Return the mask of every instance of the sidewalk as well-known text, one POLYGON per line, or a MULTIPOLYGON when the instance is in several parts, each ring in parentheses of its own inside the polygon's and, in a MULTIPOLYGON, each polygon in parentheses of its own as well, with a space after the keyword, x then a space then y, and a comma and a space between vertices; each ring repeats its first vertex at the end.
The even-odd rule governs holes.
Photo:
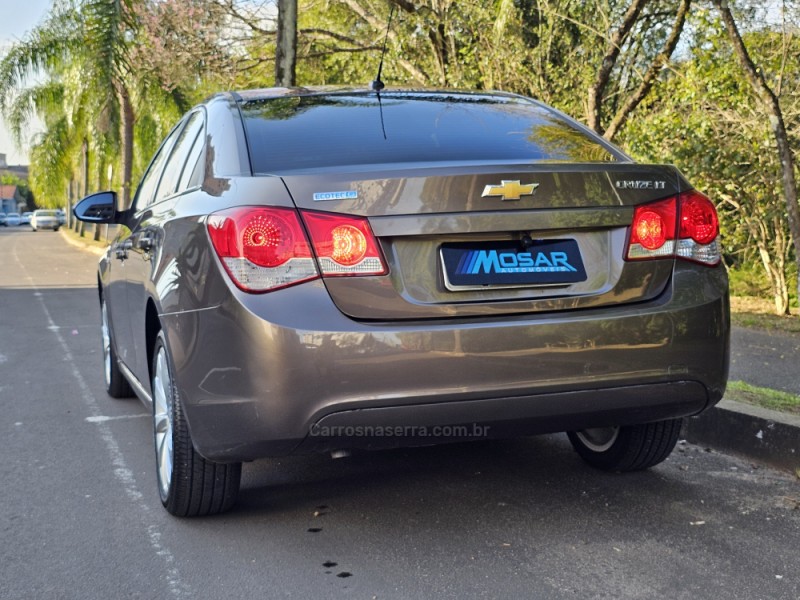
POLYGON ((680 436, 692 443, 739 455, 753 461, 764 463, 772 467, 799 473, 800 465, 800 417, 747 404, 723 399, 717 406, 697 417, 686 419, 680 436))
MULTIPOLYGON (((697 417, 687 419, 681 434, 687 441, 743 456, 749 459, 794 472, 800 468, 800 416, 724 399, 719 405, 697 417)), ((800 395, 800 378, 797 371, 800 366, 800 334, 770 332, 733 326, 732 331, 730 381, 743 381, 752 385, 800 395)))

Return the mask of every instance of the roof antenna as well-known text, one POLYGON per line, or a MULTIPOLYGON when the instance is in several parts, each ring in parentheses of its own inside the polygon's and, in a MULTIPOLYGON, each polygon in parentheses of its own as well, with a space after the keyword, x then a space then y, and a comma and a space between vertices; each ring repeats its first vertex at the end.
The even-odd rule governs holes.
POLYGON ((381 79, 382 67, 385 54, 388 36, 390 29, 395 6, 396 5, 392 4, 388 21, 386 33, 384 39, 377 77, 374 81, 372 81, 370 86, 373 91, 379 92, 386 87, 381 79))

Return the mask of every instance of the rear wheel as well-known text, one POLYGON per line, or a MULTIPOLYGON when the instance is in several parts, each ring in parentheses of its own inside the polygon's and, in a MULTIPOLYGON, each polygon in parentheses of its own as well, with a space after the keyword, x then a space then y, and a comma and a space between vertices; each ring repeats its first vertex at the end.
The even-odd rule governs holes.
POLYGON ((646 469, 658 464, 667 458, 677 443, 683 419, 673 419, 665 421, 638 425, 587 429, 568 433, 570 441, 577 452, 587 463, 596 468, 609 471, 633 471, 646 469))
POLYGON ((158 487, 162 503, 169 513, 183 517, 213 515, 229 510, 235 502, 239 491, 241 472, 241 463, 222 464, 210 461, 202 457, 194 448, 179 395, 173 381, 171 364, 163 332, 158 333, 153 354, 152 379, 154 432, 158 487))
POLYGON ((119 368, 111 330, 109 325, 108 314, 105 299, 101 297, 101 327, 103 347, 104 375, 107 393, 114 398, 125 398, 133 396, 133 390, 119 368))

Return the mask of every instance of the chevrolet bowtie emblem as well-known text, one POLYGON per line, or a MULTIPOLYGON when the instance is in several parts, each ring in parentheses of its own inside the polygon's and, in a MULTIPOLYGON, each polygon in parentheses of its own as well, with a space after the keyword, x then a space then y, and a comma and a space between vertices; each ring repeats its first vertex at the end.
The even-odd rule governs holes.
POLYGON ((500 197, 504 200, 519 200, 524 195, 532 195, 539 184, 535 183, 522 185, 519 180, 502 180, 501 185, 486 185, 481 197, 500 197))

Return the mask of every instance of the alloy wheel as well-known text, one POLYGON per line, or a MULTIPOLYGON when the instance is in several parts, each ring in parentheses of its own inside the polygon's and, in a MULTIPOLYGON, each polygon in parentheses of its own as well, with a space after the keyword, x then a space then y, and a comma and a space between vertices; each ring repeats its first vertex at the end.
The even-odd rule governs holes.
POLYGON ((172 476, 173 461, 172 382, 164 346, 158 348, 153 379, 154 427, 159 489, 162 499, 168 497, 172 476))
POLYGON ((584 445, 589 449, 595 452, 606 452, 614 443, 618 438, 620 427, 604 427, 602 428, 595 428, 587 429, 576 432, 577 436, 584 445))
POLYGON ((112 366, 111 345, 111 337, 108 322, 107 310, 105 301, 103 300, 101 307, 101 327, 103 347, 104 373, 106 385, 110 385, 112 376, 111 371, 112 366))

